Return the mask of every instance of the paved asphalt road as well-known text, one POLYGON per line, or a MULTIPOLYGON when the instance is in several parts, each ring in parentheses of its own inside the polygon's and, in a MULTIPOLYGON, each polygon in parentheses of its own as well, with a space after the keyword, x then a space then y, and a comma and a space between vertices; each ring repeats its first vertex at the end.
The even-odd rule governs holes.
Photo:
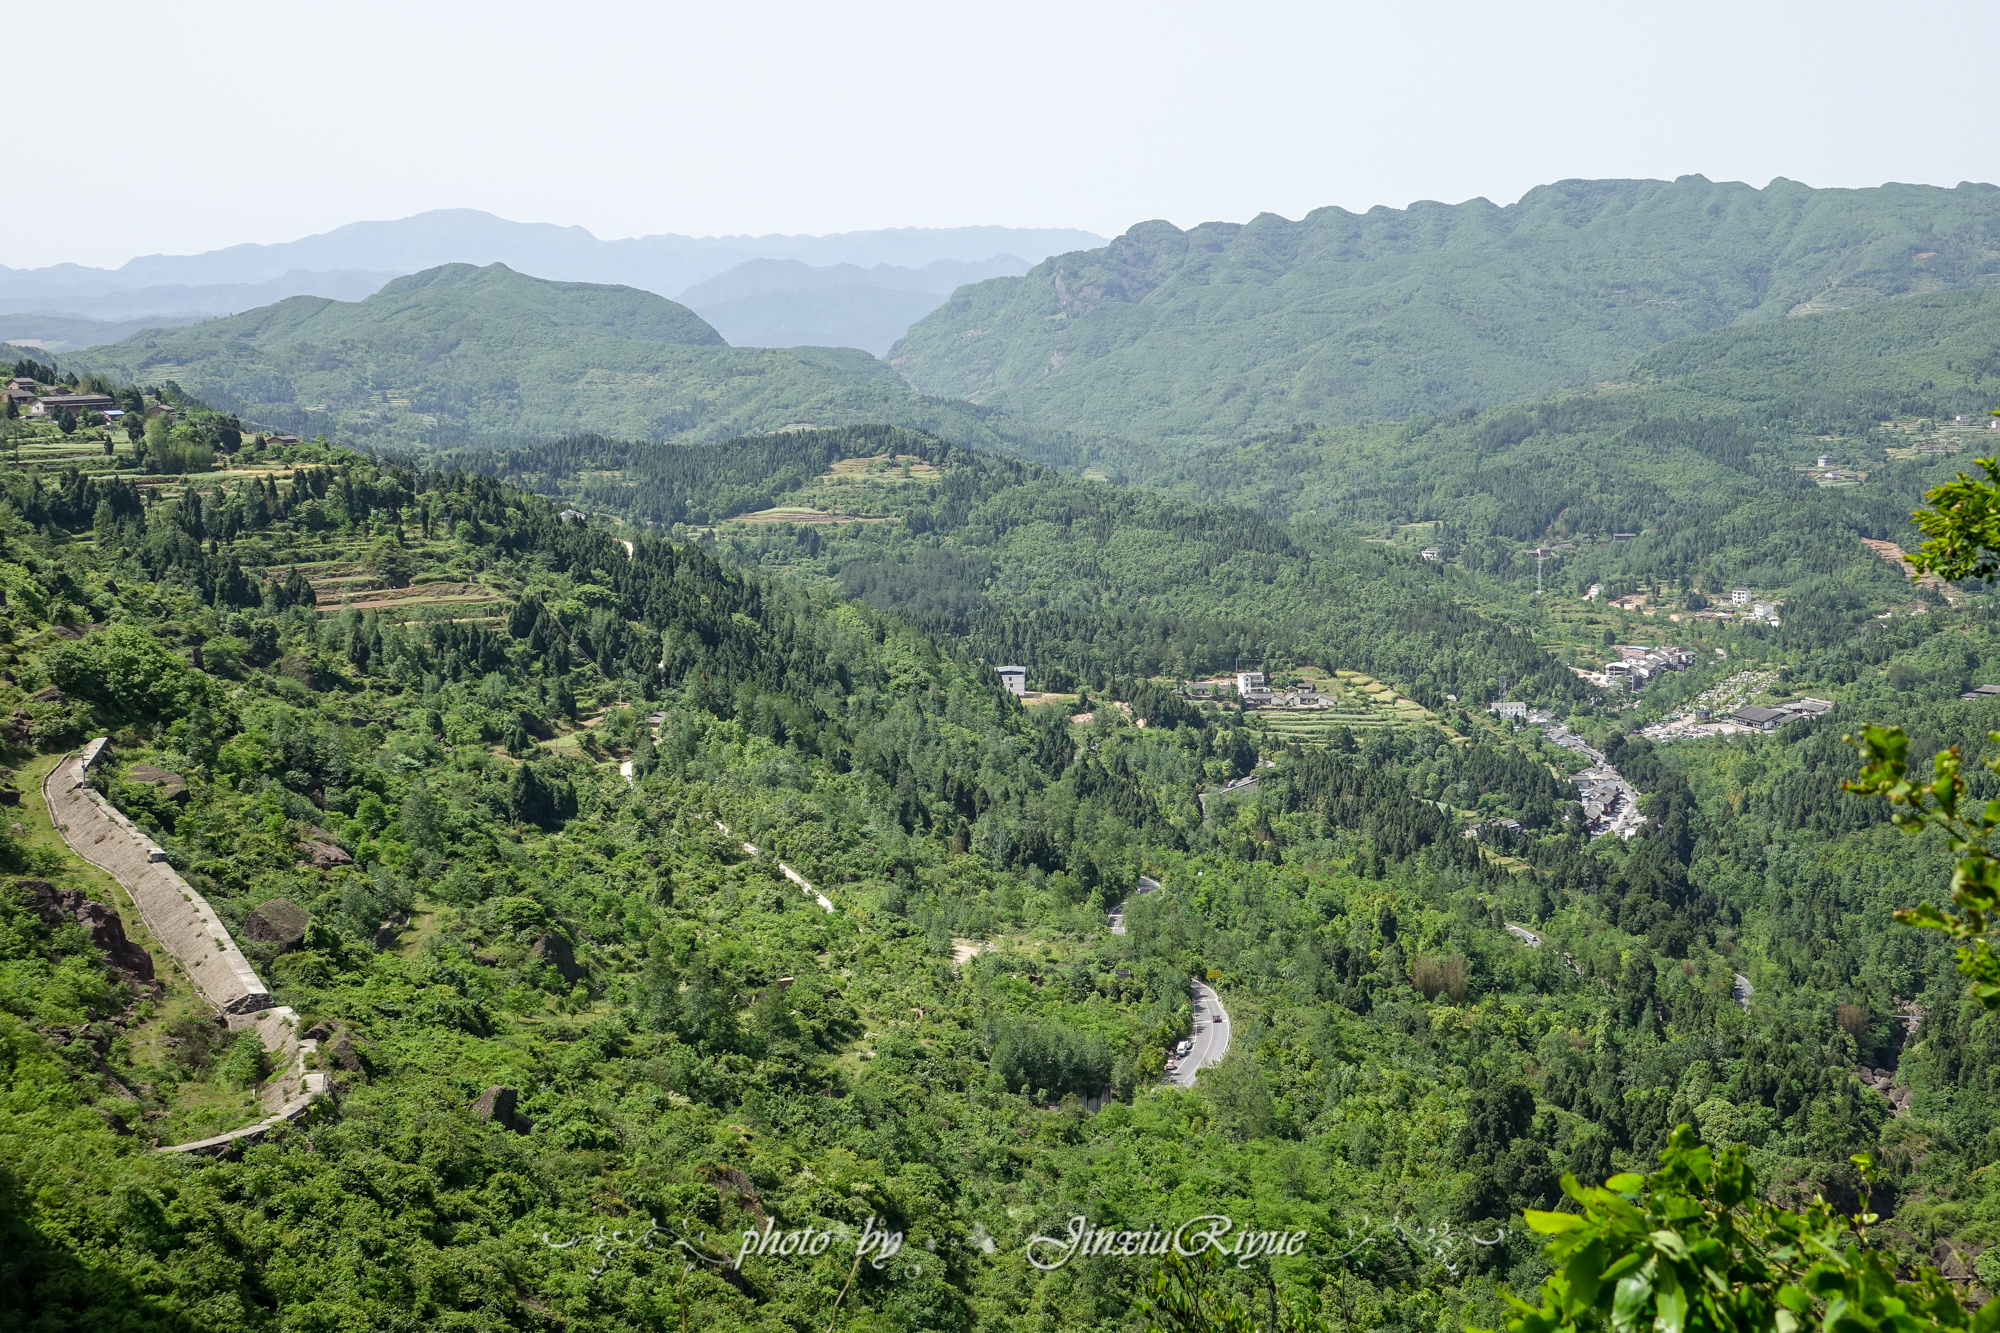
POLYGON ((1180 1087, 1192 1088, 1199 1070, 1220 1062, 1226 1054, 1231 1040, 1231 1029, 1228 1016, 1215 990, 1204 983, 1196 981, 1192 986, 1194 1014, 1191 1051, 1180 1059, 1178 1069, 1168 1075, 1169 1080, 1180 1087))

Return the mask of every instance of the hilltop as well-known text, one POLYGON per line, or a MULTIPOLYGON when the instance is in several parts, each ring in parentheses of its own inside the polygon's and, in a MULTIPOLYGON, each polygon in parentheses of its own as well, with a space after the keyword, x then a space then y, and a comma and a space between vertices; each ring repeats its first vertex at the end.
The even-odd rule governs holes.
POLYGON ((115 378, 152 383, 173 381, 205 401, 305 435, 325 431, 355 443, 392 446, 545 437, 586 430, 657 440, 717 439, 747 431, 867 421, 952 425, 975 440, 995 439, 984 415, 924 401, 879 361, 853 349, 734 349, 694 311, 632 287, 545 281, 493 263, 482 268, 453 264, 397 279, 359 303, 300 296, 236 316, 175 330, 151 330, 68 360, 115 378))
POLYGON ((961 290, 892 348, 889 361, 920 390, 998 406, 1020 419, 1127 439, 1139 464, 1304 423, 1380 421, 1478 408, 1603 379, 1668 341, 1743 321, 1769 320, 1934 290, 1990 284, 2000 246, 2000 191, 1989 185, 1822 190, 1779 179, 1763 190, 1691 176, 1674 181, 1567 181, 1534 189, 1513 205, 1417 203, 1406 209, 1318 210, 1296 222, 1265 213, 1247 224, 1207 223, 1186 232, 1164 221, 1143 222, 1102 249, 1053 256, 1020 278, 996 278, 961 290))

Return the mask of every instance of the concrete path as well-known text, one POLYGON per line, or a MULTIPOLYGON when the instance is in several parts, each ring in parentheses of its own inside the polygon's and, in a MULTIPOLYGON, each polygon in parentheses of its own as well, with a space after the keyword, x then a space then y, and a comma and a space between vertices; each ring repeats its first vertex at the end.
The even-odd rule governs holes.
MULTIPOLYGON (((1125 912, 1123 902, 1118 906, 1113 908, 1107 914, 1110 934, 1123 935, 1127 933, 1124 920, 1125 912)), ((1162 884, 1149 876, 1139 875, 1132 896, 1142 895, 1161 890, 1162 884)))
POLYGON ((1742 974, 1735 973, 1732 991, 1732 997, 1739 1006, 1748 1009, 1754 988, 1748 978, 1742 974))
POLYGON ((1167 1076, 1170 1082, 1182 1088, 1192 1088, 1200 1070, 1218 1064, 1228 1052, 1231 1039, 1230 1020, 1217 992, 1204 982, 1192 982, 1193 1018, 1192 1046, 1188 1054, 1179 1059, 1178 1068, 1167 1076))
MULTIPOLYGON (((835 911, 834 904, 813 885, 786 863, 779 861, 775 865, 786 878, 800 887, 806 894, 815 898, 819 906, 829 914, 835 911)), ((761 855, 758 848, 746 841, 739 843, 743 850, 753 858, 761 855)), ((715 826, 726 836, 734 836, 727 825, 718 820, 715 826)))
POLYGON ((86 783, 89 766, 103 754, 107 743, 101 737, 57 763, 43 783, 43 794, 53 825, 73 852, 116 877, 156 938, 170 952, 201 995, 235 1030, 256 1029, 275 1072, 264 1084, 259 1098, 269 1117, 262 1122, 209 1139, 161 1148, 162 1152, 213 1154, 241 1141, 259 1139, 274 1125, 296 1119, 327 1092, 327 1075, 307 1068, 317 1043, 297 1036, 297 1016, 289 1007, 279 1006, 204 898, 166 863, 166 853, 86 783))

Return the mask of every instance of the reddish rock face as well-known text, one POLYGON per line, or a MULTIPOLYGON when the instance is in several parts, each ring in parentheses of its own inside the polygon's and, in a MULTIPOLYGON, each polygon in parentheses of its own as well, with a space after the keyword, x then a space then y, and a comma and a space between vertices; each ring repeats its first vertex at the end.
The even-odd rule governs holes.
POLYGON ((28 908, 53 926, 73 921, 84 927, 93 944, 105 953, 112 966, 144 982, 155 978, 151 956, 127 937, 118 911, 88 898, 81 890, 57 888, 46 880, 18 880, 17 887, 28 894, 28 908))
POLYGON ((327 869, 352 864, 353 858, 348 852, 333 843, 314 840, 300 844, 300 849, 305 853, 310 864, 316 869, 327 869))

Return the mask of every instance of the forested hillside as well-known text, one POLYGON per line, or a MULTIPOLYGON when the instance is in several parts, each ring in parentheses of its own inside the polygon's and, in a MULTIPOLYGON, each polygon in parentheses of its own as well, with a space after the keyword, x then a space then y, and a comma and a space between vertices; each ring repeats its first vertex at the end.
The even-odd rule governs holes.
POLYGON ((1691 176, 1674 181, 1568 181, 1536 188, 1511 205, 1418 203, 1407 209, 1317 210, 1296 223, 1267 213, 1246 224, 1208 223, 1187 232, 1159 220, 1138 225, 1103 249, 1052 257, 1021 278, 998 278, 964 289, 913 328, 888 358, 920 390, 995 405, 1024 421, 1126 440, 1139 464, 1300 424, 1380 421, 1459 412, 1618 375, 1638 355, 1675 339, 1736 323, 1852 306, 1922 291, 1989 285, 2000 244, 2000 191, 1985 185, 1818 190, 1780 179, 1763 190, 1691 176))
MULTIPOLYGON (((1149 489, 1092 481, 978 447, 1005 419, 899 396, 965 430, 876 423, 802 429, 679 309, 484 269, 418 275, 366 335, 328 336, 361 306, 210 344, 204 363, 268 395, 202 404, 191 363, 74 382, 124 406, 128 429, 56 410, 53 371, 23 362, 41 412, 0 422, 0 765, 0 1154, 0 1325, 34 1328, 1144 1330, 1156 1263, 1133 1254, 1033 1265, 1034 1238, 1226 1216, 1236 1228, 1304 1233, 1302 1247, 1209 1275, 1268 1324, 1288 1309, 1319 1330, 1492 1327, 1551 1270, 1520 1211, 1560 1206, 1560 1181, 1646 1168, 1681 1124, 1713 1148, 1741 1147, 1775 1200, 1860 1206, 1859 1152, 1873 1154, 1874 1242, 1898 1265, 1937 1264, 1977 1300, 2000 1282, 1996 1020, 1965 1000, 1948 942, 1890 914, 1945 890, 1950 851, 1841 789, 1863 721, 1905 726, 1914 753, 1991 751, 2000 638, 1990 594, 1914 586, 1861 539, 1912 542, 1904 516, 1925 486, 1979 451, 2000 297, 1922 292, 1854 311, 1724 328, 1644 354, 1618 381, 1483 412, 1281 434, 1192 456, 1149 489), (155 1151, 249 1124, 276 1071, 256 1038, 223 1027, 120 888, 52 828, 41 782, 82 741, 110 739, 94 780, 207 902, 308 1037, 334 1092, 303 1120, 209 1157, 155 1151), (285 399, 427 374, 464 422, 555 421, 602 382, 629 409, 676 357, 709 357, 703 415, 666 446, 649 426, 399 457, 267 434, 285 399), (1769 732, 1656 745, 1639 727, 1733 688, 1744 702, 1813 694, 1834 710, 1769 732), (1686 641, 1694 660, 1631 697, 1572 672, 1627 644, 1686 641), (1642 824, 1596 838, 1570 776, 1602 761, 1638 794, 1642 824), (1229 1053, 1197 1076, 1167 1067, 1195 1026, 1196 980, 1228 1011, 1229 1053), (1248 707, 1215 677, 1245 666, 1331 702, 1319 712, 1248 707), (1781 624, 1684 620, 1739 580, 1783 601, 1781 624), (820 1251, 738 1253, 764 1230, 833 1237, 820 1251), (1533 702, 1568 733, 1498 720, 1495 699, 1533 702), (544 400, 507 386, 515 367, 559 364, 544 400), (855 1263, 860 1236, 901 1232, 896 1262, 855 1263), (1537 599, 1523 547, 1565 545, 1537 599), (644 346, 656 360, 612 375, 602 349, 644 346), (1578 595, 1643 590, 1656 616, 1578 595), (998 663, 1027 667, 1027 698, 1002 688, 998 663), (791 430, 730 434, 766 408, 791 430)), ((337 434, 399 440, 417 400, 336 413, 337 434)))
POLYGON ((541 439, 581 430, 652 440, 700 440, 794 425, 833 425, 882 420, 951 430, 971 442, 996 445, 1010 439, 1033 452, 1066 457, 1062 431, 996 432, 991 412, 922 399, 878 360, 853 348, 732 349, 698 316, 683 306, 635 288, 544 281, 495 266, 450 265, 397 279, 359 303, 304 297, 183 329, 151 330, 64 361, 128 383, 176 383, 203 400, 295 433, 332 432, 347 441, 383 447, 541 439))
MULTIPOLYGON (((1496 1315, 1494 1283, 1533 1284, 1540 1242, 1506 1222, 1521 1204, 1548 1204, 1560 1169, 1594 1177, 1649 1155, 1677 1120, 1754 1146, 1783 1189, 1850 1189, 1845 1154, 1874 1143, 1896 1180, 1901 1244, 1978 1245, 1978 1031, 1953 1018, 1956 980, 1937 947, 1887 924, 1885 910, 1935 882, 1937 858, 1852 854, 1897 834, 1829 792, 1842 766, 1832 735, 1767 741, 1686 782, 1639 747, 1617 752, 1660 818, 1631 845, 1585 844, 1531 746, 1451 744, 1437 728, 1374 732, 1359 755, 1274 748, 1221 713, 1162 713, 1143 731, 1109 707, 1077 726, 1058 708, 1023 711, 982 667, 837 596, 734 571, 704 552, 642 536, 632 550, 523 493, 464 473, 418 473, 308 449, 268 471, 169 492, 11 472, 5 552, 11 757, 23 788, 76 739, 107 728, 117 750, 107 787, 235 928, 281 897, 310 916, 295 944, 249 945, 281 996, 319 1033, 342 1092, 323 1117, 222 1162, 161 1159, 149 1142, 223 1124, 256 1059, 202 1036, 180 977, 156 954, 163 991, 148 995, 17 888, 5 899, 9 1308, 57 1325, 115 1308, 156 1327, 250 1328, 386 1323, 629 1328, 637 1321, 779 1329, 827 1315, 847 1273, 844 1257, 751 1259, 740 1274, 627 1245, 602 1258, 541 1240, 652 1223, 726 1258, 743 1227, 895 1225, 921 1261, 858 1275, 843 1316, 856 1327, 1133 1328, 1144 1267, 1106 1260, 1038 1273, 1020 1247, 1080 1210, 1111 1226, 1207 1210, 1314 1236, 1313 1257, 1269 1266, 1287 1302, 1336 1275, 1354 1326, 1423 1328, 1496 1315), (1231 1004, 1240 1052, 1185 1093, 1152 1081, 1186 1017, 1188 973, 1209 975, 1231 1004), (1895 1061, 1905 998, 1932 1014, 1904 1066, 1925 1121, 1901 1120, 1850 1068, 1895 1061), (1267 793, 1204 823, 1192 793, 1259 760, 1279 763, 1267 793), (1527 820, 1510 872, 1448 812, 1471 807, 1527 820), (480 1121, 473 1104, 495 1083, 520 1088, 519 1122, 480 1121), (1497 1246, 1388 1228, 1391 1215, 1504 1236, 1497 1246), (1144 870, 1167 887, 1129 903, 1121 936, 1102 917, 1144 870), (774 869, 781 858, 830 899, 829 912, 774 869), (1747 787, 1752 804, 1712 802, 1712 781, 1747 787), (1734 970, 1756 979, 1749 1010, 1730 1002, 1734 970), (1114 1101, 1093 1116, 1069 1096, 1110 1088, 1114 1101), (1540 932, 1532 950, 1499 928, 1510 919, 1540 932)), ((14 873, 121 900, 25 824, 0 842, 14 873)), ((1925 703, 1870 697, 1943 739, 1976 725, 1972 705, 1925 703)), ((1923 664, 1957 636, 1912 624, 1896 650, 1923 664)))
POLYGON ((533 449, 462 455, 462 464, 598 509, 685 532, 708 525, 718 548, 757 568, 825 576, 844 592, 959 643, 985 660, 1026 664, 1041 689, 1104 688, 1113 678, 1182 678, 1258 664, 1352 668, 1395 679, 1419 703, 1443 709, 1447 695, 1484 700, 1506 679, 1527 692, 1563 699, 1582 691, 1528 636, 1462 605, 1474 591, 1453 572, 1388 556, 1330 528, 1303 533, 1257 515, 1069 477, 1046 467, 962 449, 928 435, 885 427, 749 438, 667 451, 587 437, 533 449))

